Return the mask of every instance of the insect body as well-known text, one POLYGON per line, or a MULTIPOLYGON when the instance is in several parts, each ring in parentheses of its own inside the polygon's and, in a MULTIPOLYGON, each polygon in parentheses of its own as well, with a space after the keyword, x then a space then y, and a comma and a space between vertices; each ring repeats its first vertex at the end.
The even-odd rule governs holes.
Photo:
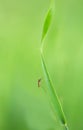
POLYGON ((41 77, 39 80, 38 78, 38 87, 40 87, 41 83, 41 79, 42 81, 41 77))

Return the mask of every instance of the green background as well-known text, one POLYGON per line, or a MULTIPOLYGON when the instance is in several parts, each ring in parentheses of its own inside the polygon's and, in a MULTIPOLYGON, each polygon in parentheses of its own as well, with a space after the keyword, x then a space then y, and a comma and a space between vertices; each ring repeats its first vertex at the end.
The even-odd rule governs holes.
MULTIPOLYGON (((43 76, 43 73, 41 65, 40 54, 40 42, 43 24, 45 16, 50 4, 50 0, 0 0, 0 130, 58 130, 64 128, 58 124, 54 119, 51 110, 47 94, 43 90, 46 86, 43 76), (41 86, 39 89, 37 83, 39 78, 42 78, 41 86)), ((55 0, 55 14, 53 18, 51 26, 45 40, 45 46, 44 51, 47 67, 52 79, 52 80, 62 104, 64 112, 66 116, 70 130, 83 130, 83 0, 55 0)))

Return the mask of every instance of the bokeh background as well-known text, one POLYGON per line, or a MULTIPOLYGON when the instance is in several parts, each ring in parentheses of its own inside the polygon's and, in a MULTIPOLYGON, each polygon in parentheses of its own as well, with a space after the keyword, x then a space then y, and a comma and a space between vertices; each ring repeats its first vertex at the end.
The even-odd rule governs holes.
MULTIPOLYGON (((40 42, 43 24, 45 16, 50 4, 50 0, 0 0, 0 130, 58 130, 62 130, 62 126, 57 125, 57 121, 54 120, 47 95, 43 90, 42 87, 46 87, 46 84, 44 80, 40 57, 40 42), (38 89, 37 82, 39 78, 42 78, 41 87, 38 89)), ((55 15, 53 16, 53 20, 51 26, 47 35, 44 42, 45 42, 44 53, 46 61, 47 67, 57 92, 62 104, 68 123, 70 130, 83 130, 83 0, 55 0, 55 15)))

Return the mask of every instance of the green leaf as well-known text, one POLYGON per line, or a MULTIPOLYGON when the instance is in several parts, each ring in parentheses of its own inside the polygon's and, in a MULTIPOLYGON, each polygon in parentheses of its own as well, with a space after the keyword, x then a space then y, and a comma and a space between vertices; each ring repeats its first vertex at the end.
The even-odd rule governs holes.
POLYGON ((41 54, 41 58, 43 70, 45 78, 47 84, 47 88, 50 99, 52 106, 55 111, 55 114, 57 115, 55 115, 66 128, 66 123, 67 125, 66 121, 65 116, 63 112, 62 107, 60 103, 59 99, 55 91, 51 80, 49 74, 47 70, 47 67, 46 67, 44 59, 43 54, 41 54))
POLYGON ((48 12, 46 17, 45 20, 43 27, 42 36, 41 41, 41 43, 46 35, 51 23, 52 17, 52 7, 48 12))
MULTIPOLYGON (((46 89, 50 98, 50 102, 53 109, 53 111, 55 115, 55 117, 57 117, 61 123, 61 125, 62 123, 65 129, 66 130, 68 130, 68 128, 65 116, 60 102, 55 90, 54 89, 53 85, 48 72, 47 69, 44 58, 43 53, 44 42, 43 41, 47 33, 51 23, 53 12, 53 5, 52 8, 51 7, 47 14, 44 24, 42 33, 41 44, 42 42, 40 50, 41 54, 41 58, 42 66, 45 78, 47 84, 47 88, 46 89)), ((52 1, 51 2, 52 4, 52 1)))

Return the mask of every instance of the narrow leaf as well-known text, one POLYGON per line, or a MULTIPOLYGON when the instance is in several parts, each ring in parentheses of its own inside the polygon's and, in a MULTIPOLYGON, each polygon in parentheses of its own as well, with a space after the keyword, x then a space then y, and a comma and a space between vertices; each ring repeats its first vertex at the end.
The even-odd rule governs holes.
POLYGON ((52 7, 48 12, 46 17, 45 20, 43 27, 42 35, 41 42, 42 42, 47 33, 48 29, 49 29, 52 18, 52 7))
POLYGON ((66 125, 66 120, 63 112, 62 107, 59 100, 57 95, 52 84, 52 82, 48 73, 45 63, 44 58, 42 53, 41 55, 42 66, 43 68, 44 74, 47 85, 48 89, 47 87, 48 92, 52 105, 52 106, 55 111, 56 116, 60 121, 63 125, 66 125))

